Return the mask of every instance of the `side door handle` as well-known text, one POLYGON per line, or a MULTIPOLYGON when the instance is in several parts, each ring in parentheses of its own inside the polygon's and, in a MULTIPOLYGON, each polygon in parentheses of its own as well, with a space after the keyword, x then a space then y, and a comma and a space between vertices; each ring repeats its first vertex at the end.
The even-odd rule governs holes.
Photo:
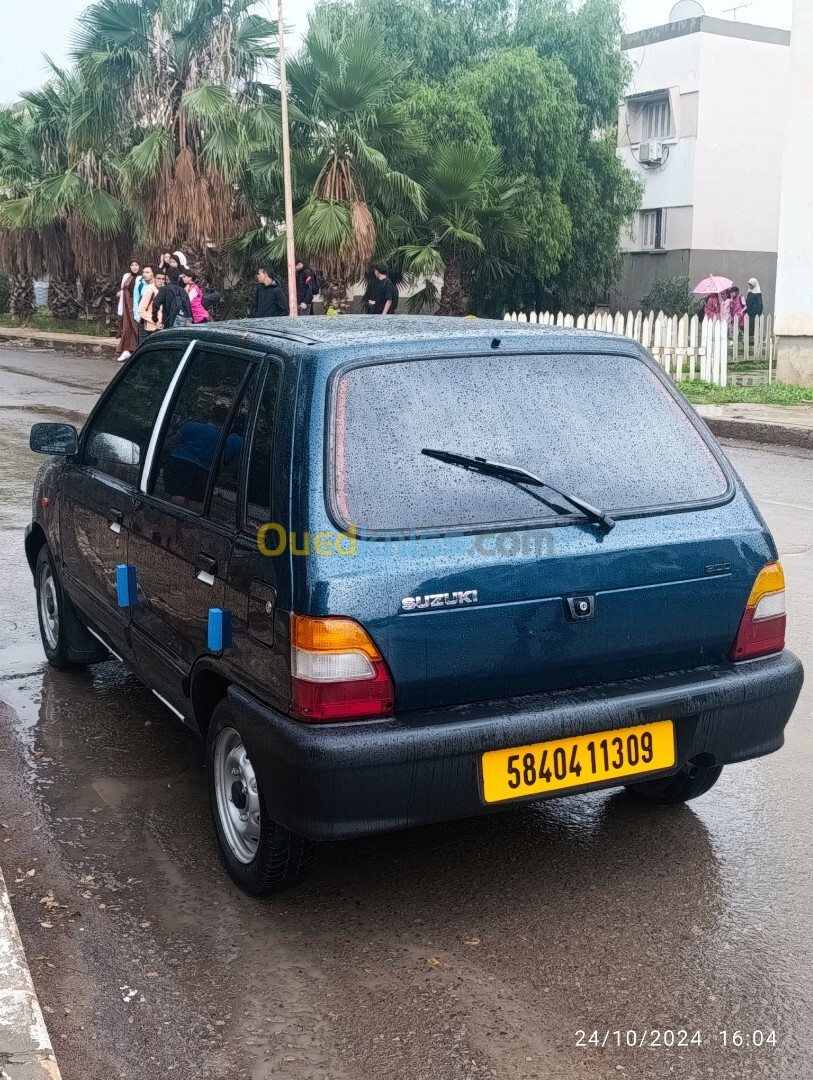
POLYGON ((213 586, 217 572, 217 561, 206 554, 201 552, 196 556, 194 565, 195 567, 197 579, 208 586, 213 586))
POLYGON ((107 515, 108 519, 109 529, 113 532, 117 534, 121 532, 123 520, 123 513, 119 510, 115 508, 110 508, 107 515))

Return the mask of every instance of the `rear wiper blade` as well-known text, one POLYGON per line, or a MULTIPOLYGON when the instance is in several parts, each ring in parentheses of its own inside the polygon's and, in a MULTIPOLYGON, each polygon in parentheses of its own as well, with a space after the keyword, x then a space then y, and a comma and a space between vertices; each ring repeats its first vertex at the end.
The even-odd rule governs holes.
POLYGON ((493 461, 480 457, 459 454, 424 447, 420 453, 437 460, 501 479, 514 484, 527 484, 544 487, 551 491, 580 511, 590 520, 599 525, 604 533, 608 533, 615 527, 616 521, 602 510, 591 505, 577 496, 562 491, 522 467, 493 461))

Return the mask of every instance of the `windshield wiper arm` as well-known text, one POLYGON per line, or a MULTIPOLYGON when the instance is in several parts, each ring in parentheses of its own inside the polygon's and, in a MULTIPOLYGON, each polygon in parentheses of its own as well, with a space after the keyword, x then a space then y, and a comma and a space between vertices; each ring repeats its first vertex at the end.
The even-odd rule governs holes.
POLYGON ((423 448, 421 453, 426 456, 516 484, 527 484, 544 487, 553 492, 581 512, 590 520, 600 526, 603 532, 608 533, 615 527, 616 521, 602 510, 593 506, 576 496, 560 490, 522 467, 493 461, 480 457, 458 454, 430 448, 423 448))

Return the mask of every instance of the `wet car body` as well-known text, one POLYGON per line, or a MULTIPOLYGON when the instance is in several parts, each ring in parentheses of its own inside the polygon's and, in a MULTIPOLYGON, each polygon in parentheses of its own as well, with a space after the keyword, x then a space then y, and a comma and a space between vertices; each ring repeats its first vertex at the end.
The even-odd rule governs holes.
POLYGON ((514 802, 638 781, 644 785, 697 774, 778 750, 803 682, 800 661, 780 646, 752 659, 731 659, 757 582, 778 557, 772 538, 748 494, 704 426, 638 345, 610 335, 462 320, 340 318, 257 321, 167 332, 136 355, 99 401, 71 454, 47 462, 38 476, 26 549, 34 573, 42 547, 49 549, 62 593, 65 657, 71 663, 95 662, 113 653, 127 662, 171 709, 205 737, 224 706, 254 769, 247 782, 229 757, 238 788, 219 787, 228 813, 253 814, 249 784, 261 784, 257 816, 307 841, 355 836, 499 810, 514 802), (613 514, 606 530, 560 499, 533 502, 527 489, 420 455, 430 447, 533 466, 613 514), (94 444, 108 399, 142 365, 139 399, 156 398, 146 443, 131 462, 107 430, 97 455, 94 444), (191 434, 185 457, 175 456, 185 428, 174 420, 186 393, 193 407, 224 411, 208 476, 191 434), (670 757, 616 776, 594 759, 619 740, 618 756, 642 754, 635 732, 669 722, 670 757), (332 693, 321 662, 351 669, 358 697, 332 693), (489 793, 486 758, 497 751, 510 755, 493 763, 508 775, 489 793), (118 573, 132 567, 134 595, 122 605, 118 573), (593 773, 557 774, 565 755, 580 770, 593 758, 593 773), (258 447, 264 447, 265 482, 252 486, 258 447), (557 745, 555 776, 535 748, 557 745), (212 612, 221 613, 221 638, 211 637, 212 612), (232 467, 232 489, 218 478, 232 467))

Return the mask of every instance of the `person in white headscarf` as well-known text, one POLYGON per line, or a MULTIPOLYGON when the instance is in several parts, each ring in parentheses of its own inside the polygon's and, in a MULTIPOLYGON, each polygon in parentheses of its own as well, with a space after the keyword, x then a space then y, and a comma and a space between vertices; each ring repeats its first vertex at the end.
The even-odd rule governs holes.
POLYGON ((180 269, 185 270, 189 270, 188 261, 185 255, 182 251, 178 250, 172 253, 172 254, 178 262, 180 269))
POLYGON ((749 338, 753 339, 755 332, 755 321, 757 317, 764 314, 764 305, 762 291, 759 282, 756 278, 750 278, 748 285, 748 292, 745 299, 746 312, 748 317, 749 338))

